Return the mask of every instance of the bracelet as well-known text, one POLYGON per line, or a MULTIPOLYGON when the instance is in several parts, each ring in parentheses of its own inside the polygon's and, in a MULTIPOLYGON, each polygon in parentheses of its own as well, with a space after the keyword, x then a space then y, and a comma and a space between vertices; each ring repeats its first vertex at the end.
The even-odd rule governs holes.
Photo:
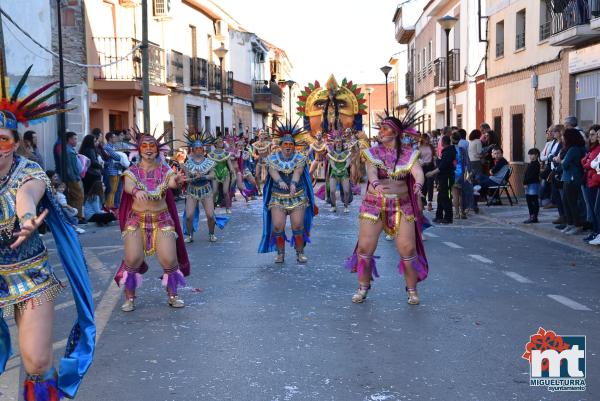
POLYGON ((27 212, 17 219, 19 219, 19 222, 22 227, 27 221, 29 221, 33 220, 37 217, 36 214, 29 212, 27 212))
POLYGON ((132 196, 135 196, 137 192, 141 191, 140 190, 139 188, 135 187, 134 187, 132 191, 132 196))
POLYGON ((373 188, 375 188, 380 185, 380 182, 377 180, 376 180, 371 183, 371 184, 373 188))
POLYGON ((423 184, 418 182, 414 184, 414 189, 413 187, 414 194, 419 196, 423 194, 422 193, 423 184))

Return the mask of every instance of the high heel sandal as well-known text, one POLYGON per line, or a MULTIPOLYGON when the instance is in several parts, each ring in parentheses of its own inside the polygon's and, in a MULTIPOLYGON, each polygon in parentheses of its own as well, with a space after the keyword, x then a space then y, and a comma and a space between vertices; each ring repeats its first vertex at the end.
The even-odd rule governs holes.
POLYGON ((421 302, 420 301, 416 288, 406 288, 407 296, 408 296, 407 303, 411 305, 417 305, 421 302))
POLYGON ((368 292, 371 287, 369 283, 369 285, 359 284, 359 287, 357 291, 352 297, 352 302, 355 303, 362 303, 366 300, 368 292))
POLYGON ((135 310, 134 297, 130 297, 132 298, 126 298, 125 302, 122 304, 121 309, 124 312, 131 312, 135 310))

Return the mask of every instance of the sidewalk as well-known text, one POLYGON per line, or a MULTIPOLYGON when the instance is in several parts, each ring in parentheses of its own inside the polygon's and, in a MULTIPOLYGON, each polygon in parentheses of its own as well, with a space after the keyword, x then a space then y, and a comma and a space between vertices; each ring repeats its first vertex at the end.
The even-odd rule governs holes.
POLYGON ((502 199, 503 205, 499 206, 486 206, 484 202, 479 204, 480 211, 480 215, 470 214, 469 219, 482 219, 500 224, 508 224, 521 231, 542 237, 548 240, 573 247, 596 256, 600 256, 600 246, 594 246, 586 244, 581 240, 590 233, 585 231, 585 235, 566 235, 557 230, 551 222, 558 217, 558 213, 556 209, 541 209, 539 216, 540 223, 534 224, 523 224, 522 222, 528 218, 528 212, 526 203, 524 198, 520 198, 518 203, 511 207, 506 199, 502 199))

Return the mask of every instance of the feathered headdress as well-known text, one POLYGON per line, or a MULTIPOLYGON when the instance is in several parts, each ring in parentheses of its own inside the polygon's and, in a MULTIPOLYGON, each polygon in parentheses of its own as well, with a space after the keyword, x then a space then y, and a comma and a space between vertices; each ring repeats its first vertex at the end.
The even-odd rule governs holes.
POLYGON ((334 130, 330 132, 329 132, 327 136, 329 142, 342 141, 342 142, 346 140, 345 134, 344 131, 340 130, 334 130))
POLYGON ((416 137, 418 136, 415 128, 414 127, 420 118, 415 111, 414 107, 410 107, 404 117, 401 119, 393 113, 391 114, 386 110, 384 115, 379 117, 380 121, 379 124, 379 128, 384 127, 384 126, 388 127, 398 134, 404 134, 416 137))
POLYGON ((50 90, 58 81, 51 82, 42 86, 24 98, 19 98, 26 82, 33 65, 31 65, 26 71, 19 81, 11 97, 0 99, 0 128, 4 128, 16 130, 19 123, 28 126, 29 122, 53 115, 66 112, 75 108, 67 109, 65 107, 72 99, 63 102, 51 103, 44 103, 48 100, 52 98, 61 91, 61 87, 50 90))
POLYGON ((215 141, 215 139, 208 131, 193 133, 185 131, 184 136, 186 140, 187 144, 190 149, 207 146, 213 144, 215 141))
POLYGON ((171 131, 166 131, 157 138, 156 135, 156 128, 152 135, 141 132, 137 126, 132 129, 134 142, 131 151, 129 158, 132 159, 139 155, 140 151, 141 143, 149 140, 154 142, 157 146, 159 156, 163 156, 167 153, 171 151, 170 145, 176 141, 172 139, 164 142, 165 136, 171 131))
POLYGON ((283 123, 278 122, 275 128, 272 136, 279 139, 281 143, 282 142, 291 142, 296 144, 296 139, 301 137, 305 132, 302 126, 299 125, 299 119, 292 125, 291 120, 287 120, 283 123))

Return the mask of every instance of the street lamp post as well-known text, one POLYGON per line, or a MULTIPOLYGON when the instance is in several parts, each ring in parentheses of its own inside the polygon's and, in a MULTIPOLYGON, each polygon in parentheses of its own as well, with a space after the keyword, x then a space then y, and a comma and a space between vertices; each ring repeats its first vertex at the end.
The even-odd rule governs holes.
POLYGON ((386 97, 386 111, 389 111, 388 92, 388 75, 389 73, 392 69, 393 68, 387 65, 380 68, 380 70, 384 73, 385 77, 386 97))
POLYGON ((291 80, 287 80, 286 83, 289 89, 289 117, 290 123, 292 120, 292 88, 293 86, 296 82, 290 79, 291 80))
POLYGON ((449 35, 451 30, 455 25, 458 19, 447 15, 447 16, 442 17, 437 20, 440 25, 445 32, 446 38, 446 126, 449 127, 451 123, 450 120, 450 58, 449 39, 449 35))
MULTIPOLYGON (((58 42, 59 64, 59 83, 60 91, 58 92, 59 96, 59 100, 61 104, 64 104, 65 99, 64 94, 65 87, 64 74, 64 65, 63 50, 62 31, 61 8, 61 0, 56 0, 57 8, 57 28, 58 42)), ((66 117, 64 112, 57 115, 58 121, 58 134, 61 146, 60 161, 60 166, 55 166, 61 170, 59 175, 63 181, 66 181, 67 160, 66 123, 66 117)))
POLYGON ((225 135, 224 118, 224 92, 223 85, 224 87, 223 72, 223 62, 224 58, 228 51, 225 47, 223 41, 220 47, 214 50, 214 52, 219 59, 220 63, 221 86, 220 91, 220 95, 221 117, 221 131, 223 136, 225 135))
POLYGON ((371 119, 372 115, 371 106, 371 94, 372 94, 374 90, 375 89, 371 87, 367 87, 366 90, 366 91, 368 95, 368 107, 369 113, 368 124, 369 124, 368 129, 368 133, 369 141, 371 138, 371 126, 372 124, 371 119))

